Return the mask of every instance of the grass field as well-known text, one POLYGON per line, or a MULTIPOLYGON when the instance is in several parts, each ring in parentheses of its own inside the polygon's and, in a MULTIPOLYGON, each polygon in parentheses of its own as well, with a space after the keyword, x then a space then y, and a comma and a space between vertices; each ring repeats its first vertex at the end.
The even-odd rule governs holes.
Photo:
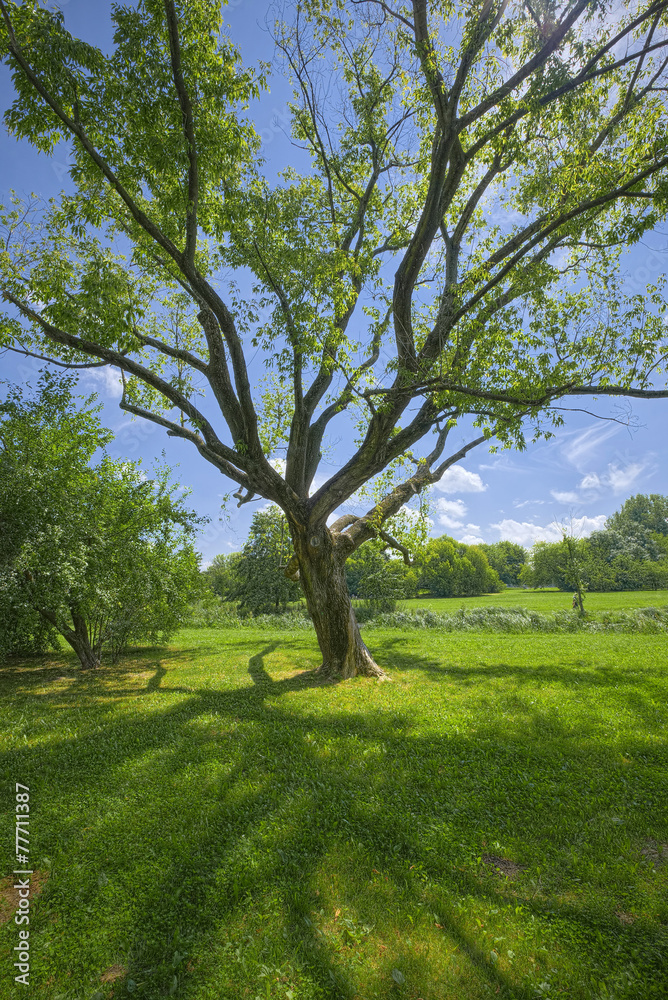
POLYGON ((439 634, 431 632, 368 632, 369 647, 394 680, 384 685, 362 679, 324 687, 302 672, 318 665, 317 647, 311 636, 244 631, 185 631, 169 650, 145 650, 93 675, 81 675, 66 656, 25 662, 1 669, 0 771, 5 789, 4 924, 0 929, 0 996, 71 1000, 170 996, 195 1000, 317 1000, 533 998, 564 997, 573 1000, 664 1000, 668 993, 668 751, 665 728, 668 699, 668 647, 664 636, 439 634), (14 782, 29 785, 34 897, 30 916, 31 990, 13 983, 12 950, 18 942, 12 886, 14 782))
MULTIPOLYGON (((410 609, 428 609, 444 614, 450 614, 461 608, 492 606, 504 608, 511 607, 523 607, 546 614, 571 609, 572 594, 554 589, 532 590, 509 588, 501 593, 464 598, 419 598, 397 602, 399 607, 410 609)), ((585 594, 585 609, 590 612, 625 610, 650 606, 659 607, 668 605, 668 590, 602 593, 585 594)))

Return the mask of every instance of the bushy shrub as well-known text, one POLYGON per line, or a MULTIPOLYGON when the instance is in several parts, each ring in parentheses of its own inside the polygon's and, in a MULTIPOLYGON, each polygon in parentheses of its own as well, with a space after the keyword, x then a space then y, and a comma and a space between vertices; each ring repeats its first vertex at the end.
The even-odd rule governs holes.
POLYGON ((32 609, 20 604, 14 605, 8 600, 0 581, 0 662, 4 661, 10 656, 43 655, 53 648, 58 649, 58 640, 56 631, 50 626, 32 609))

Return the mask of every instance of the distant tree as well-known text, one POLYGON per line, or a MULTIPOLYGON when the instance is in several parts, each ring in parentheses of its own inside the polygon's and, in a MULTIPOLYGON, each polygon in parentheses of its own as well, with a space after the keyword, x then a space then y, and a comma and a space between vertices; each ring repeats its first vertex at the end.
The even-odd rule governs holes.
POLYGON ((237 571, 239 562, 242 557, 240 552, 232 552, 232 553, 216 555, 202 575, 206 585, 224 601, 233 601, 236 597, 237 585, 237 571))
POLYGON ((419 581, 433 596, 442 597, 475 596, 486 593, 499 592, 503 586, 497 572, 490 567, 485 554, 481 548, 460 543, 447 536, 429 539, 420 562, 420 571, 419 581))
POLYGON ((520 573, 527 560, 527 552, 521 545, 505 540, 490 544, 482 544, 478 547, 484 552, 490 565, 498 574, 502 582, 508 586, 519 586, 520 573))
POLYGON ((286 519, 278 507, 272 505, 266 510, 256 512, 253 517, 248 539, 234 567, 235 583, 233 594, 239 601, 241 609, 256 614, 283 608, 290 602, 299 600, 302 594, 299 585, 279 571, 286 566, 292 555, 290 536, 286 519))
POLYGON ((668 536, 668 496, 657 494, 638 494, 627 499, 619 511, 615 512, 606 522, 606 527, 620 532, 626 535, 634 535, 637 528, 642 528, 649 532, 654 532, 663 536, 668 536))
POLYGON ((548 587, 557 587, 564 590, 569 588, 564 570, 565 558, 565 548, 563 541, 552 543, 540 541, 535 543, 530 553, 529 563, 526 569, 521 571, 521 581, 525 585, 537 588, 548 587))
POLYGON ((585 568, 587 547, 585 539, 578 539, 564 529, 562 536, 562 550, 564 558, 564 563, 562 570, 568 587, 574 591, 573 606, 580 615, 585 616, 584 601, 585 592, 587 588, 585 568))
POLYGON ((97 449, 111 441, 112 433, 102 427, 89 398, 78 411, 71 395, 72 379, 43 374, 34 398, 26 398, 21 390, 13 387, 0 407, 0 603, 12 608, 12 622, 38 617, 71 644, 84 668, 96 667, 105 648, 115 658, 131 641, 162 641, 181 623, 198 573, 198 558, 191 545, 197 518, 176 495, 168 470, 160 470, 150 480, 136 462, 116 461, 104 454, 96 465, 90 464, 97 449))
POLYGON ((414 566, 407 566, 403 560, 390 557, 386 546, 376 542, 360 547, 346 563, 346 581, 350 595, 364 598, 372 604, 379 599, 386 608, 389 602, 415 596, 417 588, 417 573, 414 566))

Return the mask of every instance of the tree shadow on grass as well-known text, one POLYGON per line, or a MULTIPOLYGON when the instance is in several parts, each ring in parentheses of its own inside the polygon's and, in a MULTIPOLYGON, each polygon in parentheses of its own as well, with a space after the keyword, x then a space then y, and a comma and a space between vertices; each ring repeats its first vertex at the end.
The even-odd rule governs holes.
MULTIPOLYGON (((535 989, 495 963, 467 913, 457 917, 452 902, 463 897, 474 907, 520 905, 546 929, 552 920, 546 903, 528 883, 538 863, 555 866, 554 850, 567 845, 555 837, 555 796, 535 797, 535 782, 551 783, 572 809, 563 813, 569 831, 588 784, 601 782, 621 812, 636 793, 619 780, 611 748, 601 745, 597 753, 608 761, 604 782, 586 754, 572 753, 573 768, 564 773, 539 725, 527 731, 524 710, 517 722, 523 734, 481 725, 472 737, 451 730, 426 736, 414 733, 410 717, 380 710, 372 700, 367 710, 344 713, 328 706, 316 689, 308 708, 288 697, 322 685, 307 672, 274 681, 266 660, 280 643, 270 642, 247 659, 251 683, 226 691, 163 686, 165 667, 157 665, 148 715, 109 716, 107 703, 88 682, 72 686, 68 710, 91 713, 86 737, 49 740, 47 758, 42 747, 18 748, 0 758, 0 770, 26 776, 41 811, 36 851, 58 852, 55 874, 45 895, 49 910, 37 911, 36 935, 51 936, 52 953, 66 955, 77 941, 78 962, 89 970, 108 953, 90 936, 90 912, 102 930, 120 920, 119 949, 144 997, 160 997, 176 983, 178 996, 242 996, 231 977, 258 989, 260 969, 289 968, 303 995, 340 1000, 358 989, 359 961, 375 965, 380 996, 439 997, 439 952, 420 954, 392 931, 392 923, 437 913, 443 934, 467 957, 478 992, 518 999, 533 997, 535 989), (519 846, 528 873, 508 891, 480 875, 481 830, 488 839, 519 846), (378 923, 367 944, 353 949, 331 926, 334 901, 358 924, 378 923), (48 924, 48 913, 67 912, 67 925, 56 932, 48 924), (390 976, 395 967, 407 978, 403 994, 390 976), (395 915, 383 917, 382 900, 395 915)), ((618 927, 596 940, 584 903, 559 911, 576 929, 583 963, 593 968, 623 963, 626 954, 610 959, 611 947, 619 943, 618 927)), ((654 806, 647 802, 638 821, 651 831, 654 806)), ((651 956, 654 940, 636 932, 641 953, 651 956)))
MULTIPOLYGON (((600 688, 613 688, 628 684, 628 671, 625 667, 605 666, 597 665, 585 670, 581 658, 570 658, 562 653, 559 663, 541 661, 538 655, 535 662, 524 664, 494 661, 460 666, 457 648, 453 649, 447 662, 443 663, 432 655, 403 651, 406 647, 414 646, 415 638, 408 636, 383 639, 383 655, 389 669, 402 672, 421 671, 438 679, 448 678, 464 685, 472 685, 496 678, 508 678, 519 684, 532 683, 541 680, 552 683, 556 682, 567 687, 600 688)), ((644 663, 641 670, 643 688, 661 700, 664 695, 663 679, 664 673, 661 667, 644 663)), ((525 635, 516 637, 526 639, 525 635)), ((503 636, 506 640, 513 637, 503 636)))

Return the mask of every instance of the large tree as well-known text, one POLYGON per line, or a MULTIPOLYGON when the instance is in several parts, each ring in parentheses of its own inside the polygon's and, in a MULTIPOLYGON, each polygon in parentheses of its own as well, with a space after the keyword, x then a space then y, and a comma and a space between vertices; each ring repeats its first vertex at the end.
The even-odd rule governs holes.
POLYGON ((666 215, 668 150, 665 106, 668 0, 643 0, 622 6, 609 0, 529 0, 294 2, 275 26, 276 47, 296 92, 291 108, 295 163, 276 179, 263 174, 258 138, 244 109, 266 84, 263 72, 247 68, 221 26, 220 0, 142 0, 131 6, 113 6, 114 44, 109 54, 68 34, 62 15, 42 9, 36 0, 0 0, 0 53, 12 70, 17 99, 5 117, 11 131, 47 153, 63 138, 71 145, 73 190, 36 215, 31 206, 13 205, 5 213, 0 282, 7 309, 1 336, 11 347, 72 364, 116 365, 126 380, 122 408, 186 440, 237 486, 240 504, 257 494, 278 504, 288 518, 295 555, 288 572, 300 579, 322 651, 325 676, 383 675, 361 640, 345 584, 344 561, 371 538, 393 539, 397 514, 479 444, 493 440, 518 445, 563 420, 560 402, 573 397, 668 395, 657 382, 666 347, 662 287, 627 298, 620 283, 620 256, 666 215), (350 447, 339 468, 315 480, 329 433, 343 435, 350 447), (258 349, 274 377, 263 384, 251 366, 258 349))

